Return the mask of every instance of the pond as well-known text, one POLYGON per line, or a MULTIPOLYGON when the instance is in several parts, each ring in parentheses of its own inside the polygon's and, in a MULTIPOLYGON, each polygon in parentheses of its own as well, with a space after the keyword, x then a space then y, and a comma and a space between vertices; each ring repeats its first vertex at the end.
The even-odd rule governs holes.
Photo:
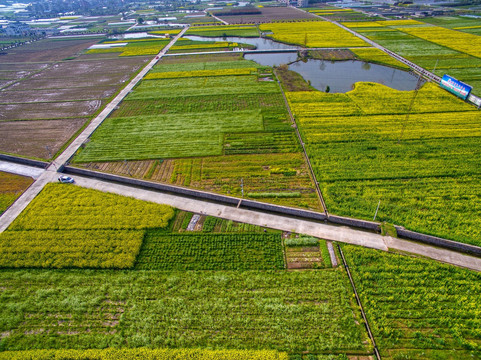
MULTIPOLYGON (((243 56, 248 60, 252 60, 262 65, 269 66, 278 66, 282 64, 290 64, 289 69, 302 75, 306 81, 310 81, 312 86, 321 91, 325 91, 328 85, 331 92, 338 92, 343 93, 352 90, 353 85, 357 82, 361 81, 374 82, 382 84, 398 90, 411 90, 415 89, 418 79, 416 76, 408 72, 390 67, 353 60, 335 62, 311 59, 306 62, 297 61, 297 53, 263 53, 257 54, 247 53, 243 56)), ((262 38, 230 37, 216 37, 184 36, 187 38, 198 41, 228 41, 255 45, 257 50, 297 50, 299 47, 276 42, 270 39, 262 38)))
POLYGON ((359 81, 374 82, 382 84, 398 90, 414 90, 417 84, 418 77, 408 72, 385 66, 353 60, 335 62, 311 59, 306 62, 300 61, 294 62, 298 54, 272 53, 267 54, 245 54, 245 58, 266 66, 277 66, 281 64, 290 64, 288 68, 302 75, 306 81, 310 81, 312 86, 321 91, 325 91, 328 85, 331 93, 344 93, 352 90, 354 84, 359 81))

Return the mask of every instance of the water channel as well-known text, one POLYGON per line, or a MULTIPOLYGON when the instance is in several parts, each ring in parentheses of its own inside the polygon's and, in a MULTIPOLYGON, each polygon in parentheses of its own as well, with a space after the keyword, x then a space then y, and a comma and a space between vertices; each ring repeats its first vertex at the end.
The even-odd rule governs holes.
MULTIPOLYGON (((355 60, 339 61, 331 61, 310 59, 305 62, 301 61, 297 61, 297 53, 247 53, 243 56, 248 60, 252 60, 264 66, 278 66, 282 64, 289 64, 289 69, 298 73, 315 88, 321 91, 325 91, 328 86, 331 93, 343 93, 352 90, 354 83, 361 81, 374 82, 382 84, 398 90, 412 90, 416 87, 418 78, 414 75, 408 72, 390 67, 355 60)), ((215 37, 185 36, 189 39, 199 41, 226 41, 250 44, 256 46, 258 50, 270 50, 289 49, 296 50, 300 47, 279 43, 269 39, 263 38, 227 37, 215 37)))

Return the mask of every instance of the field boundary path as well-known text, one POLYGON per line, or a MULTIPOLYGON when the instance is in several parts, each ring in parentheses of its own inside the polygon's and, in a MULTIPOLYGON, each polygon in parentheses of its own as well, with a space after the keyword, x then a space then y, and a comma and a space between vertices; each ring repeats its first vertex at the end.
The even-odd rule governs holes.
POLYGON ((296 122, 295 118, 292 113, 291 109, 286 96, 283 89, 280 81, 277 77, 277 75, 275 75, 281 92, 283 96, 287 110, 291 119, 292 124, 293 124, 300 144, 302 148, 305 160, 307 163, 310 171, 311 177, 313 182, 324 212, 328 216, 328 211, 320 188, 308 155, 306 151, 305 145, 303 141, 296 122))
POLYGON ((101 112, 97 115, 74 141, 58 156, 26 191, 4 212, 0 218, 0 233, 7 229, 8 227, 15 219, 40 192, 47 183, 55 181, 58 175, 58 171, 75 153, 80 147, 97 128, 147 73, 165 54, 174 43, 190 28, 187 26, 177 35, 137 74, 101 112))

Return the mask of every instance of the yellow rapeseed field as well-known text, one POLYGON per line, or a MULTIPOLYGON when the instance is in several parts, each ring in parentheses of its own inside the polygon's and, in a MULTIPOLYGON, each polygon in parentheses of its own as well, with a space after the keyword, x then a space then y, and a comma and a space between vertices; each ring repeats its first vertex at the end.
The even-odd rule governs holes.
POLYGON ((367 43, 339 27, 331 23, 322 21, 315 21, 311 22, 287 23, 282 23, 260 24, 261 31, 270 31, 274 33, 268 36, 276 40, 292 44, 297 44, 306 47, 330 47, 334 48, 349 47, 357 47, 368 46, 367 43))
POLYGON ((423 27, 401 28, 399 30, 409 34, 438 44, 474 56, 481 58, 481 37, 473 34, 461 32, 440 27, 434 26, 430 26, 428 27, 423 27))

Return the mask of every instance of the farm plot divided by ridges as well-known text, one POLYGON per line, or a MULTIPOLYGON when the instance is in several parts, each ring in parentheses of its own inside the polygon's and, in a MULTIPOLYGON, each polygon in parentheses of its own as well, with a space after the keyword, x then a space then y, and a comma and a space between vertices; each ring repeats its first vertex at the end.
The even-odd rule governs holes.
POLYGON ((342 23, 346 26, 404 57, 422 67, 442 77, 446 73, 471 85, 477 95, 481 90, 481 34, 474 34, 462 32, 457 29, 448 29, 412 20, 397 20, 392 21, 350 22, 342 23))
POLYGON ((145 228, 165 227, 174 214, 173 209, 168 206, 148 203, 133 199, 78 187, 50 183, 16 220, 10 226, 6 231, 0 234, 0 267, 34 267, 57 268, 73 267, 84 268, 131 268, 141 247, 145 228))
POLYGON ((21 193, 29 187, 34 180, 31 178, 13 174, 0 171, 0 216, 21 194, 21 193))
POLYGON ((175 270, 284 270, 284 263, 281 239, 281 234, 246 233, 234 234, 198 234, 194 233, 168 234, 154 230, 147 232, 135 266, 136 269, 175 270))
POLYGON ((221 10, 222 15, 217 15, 215 10, 213 14, 230 24, 254 24, 267 23, 279 21, 313 20, 316 18, 313 15, 292 7, 279 6, 281 7, 261 7, 248 10, 246 14, 236 14, 235 12, 221 10))
POLYGON ((280 88, 273 79, 272 70, 242 59, 237 55, 224 55, 218 56, 168 57, 162 60, 126 98, 115 112, 99 127, 85 146, 74 158, 74 162, 93 169, 220 192, 226 194, 241 195, 241 181, 245 191, 245 196, 277 203, 319 209, 319 203, 299 144, 291 124, 280 88))
POLYGON ((414 91, 400 92, 375 83, 357 83, 354 90, 345 94, 329 94, 318 92, 292 92, 286 93, 298 124, 329 211, 335 214, 372 219, 378 203, 381 199, 377 220, 395 223, 413 230, 473 244, 481 245, 479 200, 481 196, 479 181, 481 174, 480 150, 481 116, 477 110, 431 83, 426 83, 416 96, 408 116, 409 107, 415 95, 414 91))
POLYGON ((2 286, 0 331, 4 336, 2 343, 3 350, 31 350, 47 347, 51 349, 72 348, 82 349, 111 347, 190 348, 259 350, 266 349, 290 352, 337 353, 346 351, 363 354, 368 352, 367 338, 355 307, 351 304, 350 287, 344 272, 339 270, 326 270, 295 272, 277 271, 192 271, 188 272, 156 271, 95 271, 1 270, 0 277, 2 286))
POLYGON ((469 359, 479 359, 481 352, 481 321, 479 316, 481 300, 481 274, 476 272, 423 259, 418 259, 359 247, 343 246, 344 252, 377 345, 383 359, 469 359))
POLYGON ((0 137, 0 151, 25 156, 50 159, 81 129, 83 125, 99 111, 105 104, 147 61, 148 57, 97 59, 93 56, 85 55, 79 56, 82 50, 98 40, 50 40, 43 40, 14 49, 2 57, 0 68, 0 78, 7 78, 4 89, 0 93, 0 133, 7 135, 0 137), (42 59, 45 55, 44 62, 28 62, 42 59), (20 63, 20 54, 24 55, 20 63))

